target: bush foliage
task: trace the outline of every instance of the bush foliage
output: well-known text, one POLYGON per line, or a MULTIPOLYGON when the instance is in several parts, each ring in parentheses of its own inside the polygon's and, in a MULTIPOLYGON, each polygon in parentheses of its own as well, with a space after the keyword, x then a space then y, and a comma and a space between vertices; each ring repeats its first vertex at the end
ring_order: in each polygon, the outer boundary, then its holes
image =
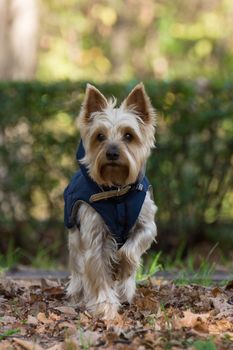
POLYGON ((208 0, 204 2, 200 0, 158 1, 151 0, 141 1, 124 0, 112 1, 87 1, 67 0, 40 0, 41 7, 39 51, 39 63, 36 75, 39 79, 50 81, 54 79, 93 79, 100 82, 120 80, 125 81, 137 77, 143 80, 152 78, 169 79, 201 76, 226 78, 232 74, 233 58, 233 47, 232 43, 233 29, 233 0, 208 0))
MULTIPOLYGON (((158 113, 157 144, 147 165, 147 173, 154 187, 155 200, 159 208, 157 218, 159 229, 159 242, 165 244, 169 241, 174 244, 184 237, 191 242, 203 236, 221 240, 224 236, 232 245, 233 239, 231 229, 233 221, 233 193, 232 189, 233 175, 233 83, 219 84, 215 83, 174 81, 169 83, 163 82, 147 82, 146 88, 158 113)), ((31 255, 41 244, 50 250, 58 252, 65 242, 66 234, 63 225, 63 190, 76 168, 75 153, 79 137, 75 122, 84 94, 85 84, 66 81, 47 85, 42 83, 1 83, 0 91, 0 212, 1 249, 5 250, 10 237, 31 255)), ((97 86, 107 96, 115 95, 121 101, 134 85, 134 81, 127 84, 105 84, 97 86)))

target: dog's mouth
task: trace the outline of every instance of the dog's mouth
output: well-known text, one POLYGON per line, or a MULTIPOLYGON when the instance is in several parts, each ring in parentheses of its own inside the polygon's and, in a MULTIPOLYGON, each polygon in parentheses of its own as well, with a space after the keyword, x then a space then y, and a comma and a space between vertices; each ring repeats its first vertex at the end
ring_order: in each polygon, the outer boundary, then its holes
POLYGON ((120 185, 124 184, 127 177, 128 177, 129 171, 128 166, 118 161, 119 162, 113 161, 106 163, 102 165, 100 172, 102 178, 104 183, 109 184, 116 184, 120 185))
POLYGON ((109 162, 107 163, 103 166, 112 167, 118 167, 122 166, 122 164, 115 162, 109 162))

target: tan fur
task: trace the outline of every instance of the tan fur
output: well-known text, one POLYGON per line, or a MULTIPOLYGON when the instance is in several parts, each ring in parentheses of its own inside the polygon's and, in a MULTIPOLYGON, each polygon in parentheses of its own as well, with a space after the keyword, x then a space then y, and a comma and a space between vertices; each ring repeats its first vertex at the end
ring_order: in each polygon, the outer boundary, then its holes
MULTIPOLYGON (((125 301, 131 302, 135 292, 135 274, 140 262, 140 257, 150 246, 156 236, 156 226, 154 222, 156 207, 148 192, 142 208, 136 223, 130 232, 126 242, 118 251, 116 242, 100 216, 94 209, 84 202, 80 203, 77 213, 77 219, 80 224, 80 232, 77 228, 69 233, 69 241, 71 278, 67 294, 74 297, 77 302, 84 303, 89 311, 94 315, 109 319, 115 317, 120 304, 125 301)), ((79 118, 80 131, 86 152, 85 156, 82 161, 88 169, 90 175, 97 184, 109 186, 113 185, 124 186, 135 182, 143 168, 154 144, 155 114, 144 88, 143 84, 138 84, 120 106, 116 109, 116 100, 109 101, 94 87, 88 84, 84 103, 79 118), (110 145, 115 145, 119 150, 119 158, 110 163, 106 156, 106 151, 110 145), (128 140, 126 134, 132 134, 132 139, 128 140), (101 142, 97 136, 101 134, 101 142)))

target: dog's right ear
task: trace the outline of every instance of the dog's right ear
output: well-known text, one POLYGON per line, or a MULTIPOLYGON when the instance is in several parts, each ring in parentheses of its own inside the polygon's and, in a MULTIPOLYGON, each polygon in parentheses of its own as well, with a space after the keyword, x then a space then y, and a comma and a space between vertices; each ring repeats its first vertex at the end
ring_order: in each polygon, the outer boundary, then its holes
POLYGON ((82 107, 81 116, 88 122, 92 113, 99 112, 100 112, 105 108, 107 107, 107 101, 103 94, 96 88, 90 84, 87 84, 84 101, 82 107))

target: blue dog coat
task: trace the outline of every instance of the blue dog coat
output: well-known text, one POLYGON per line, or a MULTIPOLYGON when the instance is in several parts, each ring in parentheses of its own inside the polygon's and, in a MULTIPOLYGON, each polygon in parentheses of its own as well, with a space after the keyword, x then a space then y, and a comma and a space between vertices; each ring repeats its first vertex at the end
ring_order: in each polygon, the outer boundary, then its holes
MULTIPOLYGON (((127 239, 128 234, 136 222, 145 199, 147 191, 151 186, 146 176, 143 176, 134 184, 127 186, 126 193, 122 195, 120 190, 120 195, 117 195, 117 187, 106 188, 102 189, 90 177, 85 166, 79 163, 80 168, 71 180, 64 192, 64 202, 65 200, 64 216, 65 226, 70 229, 76 225, 79 227, 80 223, 77 222, 77 214, 76 216, 78 206, 81 202, 85 202, 98 212, 102 218, 118 244, 119 247, 123 245, 127 239), (103 198, 102 194, 111 195, 111 190, 115 194, 109 198, 103 198), (102 199, 98 199, 98 196, 102 196, 102 199)), ((81 140, 76 156, 78 161, 84 157, 85 153, 82 141, 81 140)))

